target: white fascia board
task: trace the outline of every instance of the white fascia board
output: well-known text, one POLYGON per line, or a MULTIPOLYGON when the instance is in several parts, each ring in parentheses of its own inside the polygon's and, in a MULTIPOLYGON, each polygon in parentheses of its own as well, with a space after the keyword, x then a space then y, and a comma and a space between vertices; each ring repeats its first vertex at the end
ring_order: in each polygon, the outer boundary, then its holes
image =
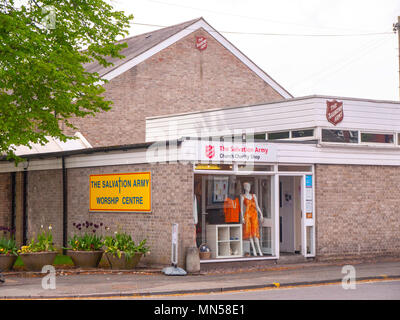
POLYGON ((207 23, 203 20, 199 20, 199 21, 191 25, 143 53, 104 75, 102 78, 109 81, 125 72, 159 52, 185 37, 195 31, 201 28, 208 32, 211 36, 228 50, 250 69, 275 90, 286 99, 294 98, 247 57, 220 34, 207 23))

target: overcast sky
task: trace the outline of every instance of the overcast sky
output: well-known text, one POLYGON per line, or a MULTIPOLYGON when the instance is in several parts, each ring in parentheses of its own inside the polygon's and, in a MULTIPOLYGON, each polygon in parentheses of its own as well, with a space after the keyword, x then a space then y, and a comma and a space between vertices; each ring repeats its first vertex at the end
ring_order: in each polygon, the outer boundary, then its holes
MULTIPOLYGON (((394 100, 399 100, 399 89, 398 40, 392 25, 400 14, 400 0, 204 0, 139 0, 110 0, 117 9, 134 15, 133 23, 140 23, 167 26, 202 17, 233 44, 293 95, 297 97, 312 94, 334 95, 348 97, 394 100), (257 33, 276 34, 281 35, 257 35, 257 33), (239 32, 248 34, 233 34, 228 32, 239 32)), ((132 24, 130 36, 155 30, 160 28, 132 24)))

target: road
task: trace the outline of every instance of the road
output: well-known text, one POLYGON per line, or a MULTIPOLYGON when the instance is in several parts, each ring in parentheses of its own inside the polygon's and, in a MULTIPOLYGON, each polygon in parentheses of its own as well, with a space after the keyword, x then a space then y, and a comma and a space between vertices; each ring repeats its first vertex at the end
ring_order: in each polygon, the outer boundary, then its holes
MULTIPOLYGON (((400 300, 400 280, 378 280, 380 281, 360 282, 356 283, 356 288, 344 290, 340 284, 332 284, 279 288, 236 291, 221 293, 197 294, 190 294, 167 296, 160 296, 139 298, 149 300, 400 300)), ((132 299, 130 296, 123 299, 132 299)))

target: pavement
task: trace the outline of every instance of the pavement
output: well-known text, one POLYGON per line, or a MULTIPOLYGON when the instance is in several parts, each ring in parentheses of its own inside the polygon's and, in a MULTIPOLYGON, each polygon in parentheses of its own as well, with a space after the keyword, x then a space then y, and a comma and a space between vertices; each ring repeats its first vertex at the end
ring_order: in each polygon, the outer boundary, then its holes
POLYGON ((346 261, 316 262, 282 265, 268 265, 264 268, 248 269, 244 268, 235 270, 223 269, 182 276, 168 276, 163 274, 160 269, 139 269, 132 271, 121 271, 102 269, 83 270, 79 269, 56 269, 55 289, 43 289, 42 280, 49 284, 44 277, 49 275, 24 271, 4 273, 6 283, 0 284, 0 299, 93 299, 127 297, 139 297, 174 295, 179 299, 186 294, 220 292, 265 288, 272 288, 333 283, 341 283, 346 274, 341 272, 344 265, 354 265, 356 281, 400 279, 400 258, 388 258, 375 261, 346 261))

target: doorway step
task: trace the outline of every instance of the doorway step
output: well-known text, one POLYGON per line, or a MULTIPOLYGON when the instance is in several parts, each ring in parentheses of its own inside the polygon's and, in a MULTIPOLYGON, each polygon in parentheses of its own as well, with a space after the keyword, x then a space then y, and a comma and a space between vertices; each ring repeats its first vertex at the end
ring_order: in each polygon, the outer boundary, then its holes
POLYGON ((300 254, 284 253, 280 253, 280 256, 278 260, 277 259, 277 264, 291 264, 308 262, 311 260, 307 258, 300 254))

